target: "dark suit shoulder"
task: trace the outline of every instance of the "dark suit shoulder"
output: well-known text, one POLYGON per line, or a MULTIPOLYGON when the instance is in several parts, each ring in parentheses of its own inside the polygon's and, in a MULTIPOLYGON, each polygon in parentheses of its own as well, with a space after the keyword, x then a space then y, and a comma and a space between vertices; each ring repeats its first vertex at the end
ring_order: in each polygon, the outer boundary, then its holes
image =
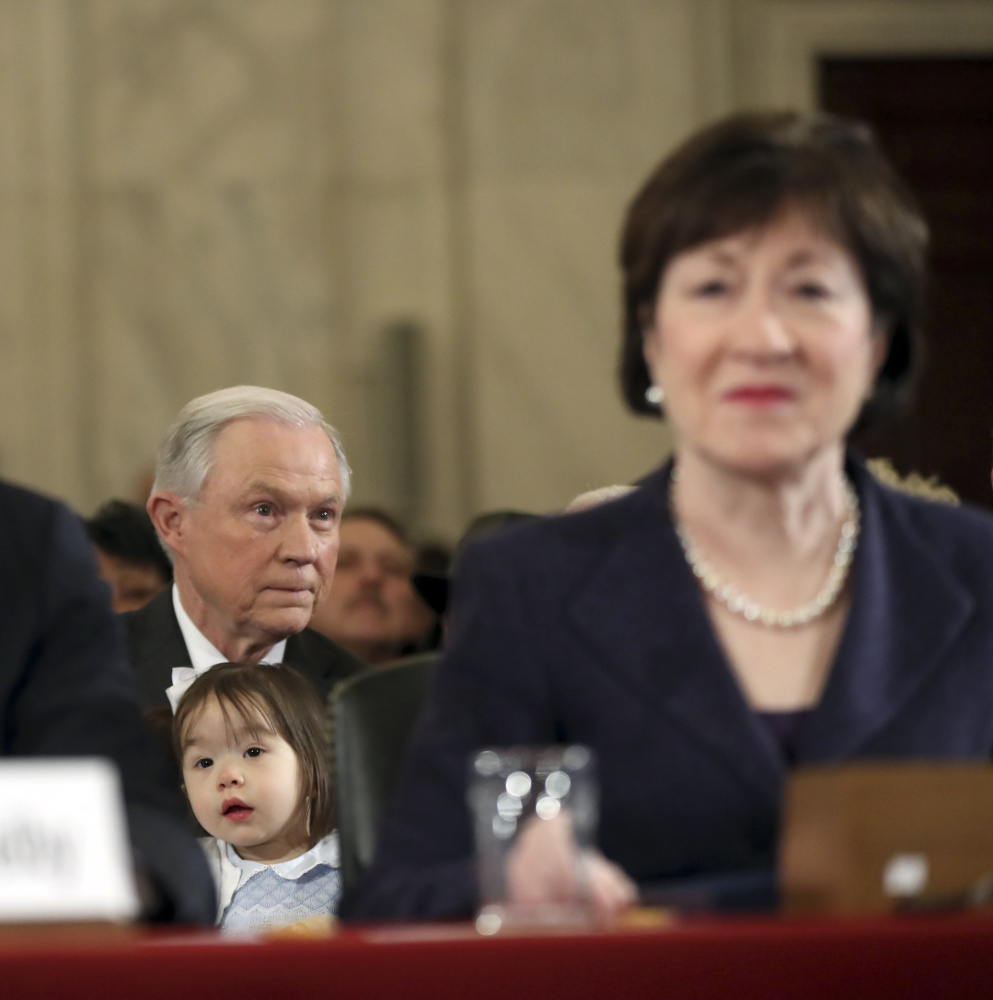
MULTIPOLYGON (((4 509, 7 528, 0 535, 5 564, 9 565, 12 560, 35 559, 39 550, 52 545, 53 523, 60 519, 74 520, 74 515, 62 504, 57 501, 4 481, 0 481, 0 503, 4 509)), ((81 521, 76 532, 79 539, 83 537, 81 521)))
POLYGON ((175 616, 172 599, 172 586, 166 588, 137 610, 125 612, 120 616, 128 636, 129 645, 140 648, 149 636, 159 636, 164 631, 181 638, 181 631, 175 616))
POLYGON ((308 676, 322 695, 327 695, 338 682, 367 667, 366 663, 317 631, 308 628, 288 639, 283 661, 297 667, 308 676))
POLYGON ((554 591, 570 592, 600 564, 607 553, 624 549, 657 554, 672 529, 668 511, 666 485, 669 469, 665 466, 641 481, 631 493, 583 511, 558 515, 512 527, 470 543, 460 558, 460 577, 471 567, 483 564, 503 577, 511 577, 520 584, 548 594, 554 591))
POLYGON ((963 572, 975 582, 985 578, 993 584, 993 514, 967 504, 959 506, 911 494, 880 483, 867 471, 860 487, 863 497, 863 505, 872 504, 876 506, 883 522, 892 525, 900 524, 917 543, 931 552, 936 561, 953 570, 963 572))
POLYGON ((173 666, 190 666, 190 659, 172 603, 172 588, 168 587, 140 609, 120 615, 124 624, 129 657, 137 678, 143 707, 168 704, 165 691, 171 683, 173 666))

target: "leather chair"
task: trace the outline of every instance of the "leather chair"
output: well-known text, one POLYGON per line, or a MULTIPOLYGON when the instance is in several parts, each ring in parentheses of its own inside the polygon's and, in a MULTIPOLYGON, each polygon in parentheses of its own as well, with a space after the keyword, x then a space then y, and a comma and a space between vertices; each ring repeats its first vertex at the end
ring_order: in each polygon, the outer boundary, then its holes
POLYGON ((344 887, 348 888, 371 862, 375 851, 378 821, 389 801, 399 776, 404 755, 421 710, 438 655, 432 652, 364 671, 341 682, 331 694, 331 706, 337 794, 336 811, 341 851, 341 874, 344 887))

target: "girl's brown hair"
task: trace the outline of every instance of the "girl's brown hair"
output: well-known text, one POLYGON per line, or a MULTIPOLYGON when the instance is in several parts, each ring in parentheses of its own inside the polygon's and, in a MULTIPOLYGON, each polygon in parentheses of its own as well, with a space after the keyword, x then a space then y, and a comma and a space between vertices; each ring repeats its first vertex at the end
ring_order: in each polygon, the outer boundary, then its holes
POLYGON ((254 663, 224 663, 213 667, 195 680, 179 702, 173 724, 173 745, 180 767, 189 732, 212 697, 217 699, 227 720, 233 708, 250 732, 256 733, 267 727, 290 745, 299 758, 301 775, 301 802, 310 799, 309 826, 311 847, 334 829, 330 748, 326 730, 326 710, 317 691, 305 677, 291 666, 254 663))

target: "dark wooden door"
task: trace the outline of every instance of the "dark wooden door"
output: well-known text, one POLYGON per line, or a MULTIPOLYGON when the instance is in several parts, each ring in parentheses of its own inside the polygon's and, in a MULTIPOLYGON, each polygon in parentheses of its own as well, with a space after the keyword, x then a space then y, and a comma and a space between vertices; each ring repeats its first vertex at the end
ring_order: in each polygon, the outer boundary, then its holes
POLYGON ((859 438, 855 443, 867 456, 888 456, 900 472, 936 475, 969 501, 993 508, 990 478, 993 419, 993 54, 987 58, 824 58, 820 64, 820 104, 825 109, 869 121, 896 168, 915 190, 931 228, 931 278, 926 367, 913 409, 895 423, 859 438))

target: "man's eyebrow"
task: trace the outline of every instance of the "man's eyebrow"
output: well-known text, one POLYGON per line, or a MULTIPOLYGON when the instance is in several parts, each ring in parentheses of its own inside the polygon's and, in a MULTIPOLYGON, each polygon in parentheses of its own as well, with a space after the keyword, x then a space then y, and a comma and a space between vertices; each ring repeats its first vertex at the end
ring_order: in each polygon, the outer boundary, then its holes
MULTIPOLYGON (((255 481, 247 486, 241 495, 244 499, 261 494, 272 498, 280 504, 285 506, 291 499, 287 493, 280 487, 265 481, 255 481)), ((335 491, 318 500, 311 506, 340 505, 342 501, 341 492, 335 491)))

